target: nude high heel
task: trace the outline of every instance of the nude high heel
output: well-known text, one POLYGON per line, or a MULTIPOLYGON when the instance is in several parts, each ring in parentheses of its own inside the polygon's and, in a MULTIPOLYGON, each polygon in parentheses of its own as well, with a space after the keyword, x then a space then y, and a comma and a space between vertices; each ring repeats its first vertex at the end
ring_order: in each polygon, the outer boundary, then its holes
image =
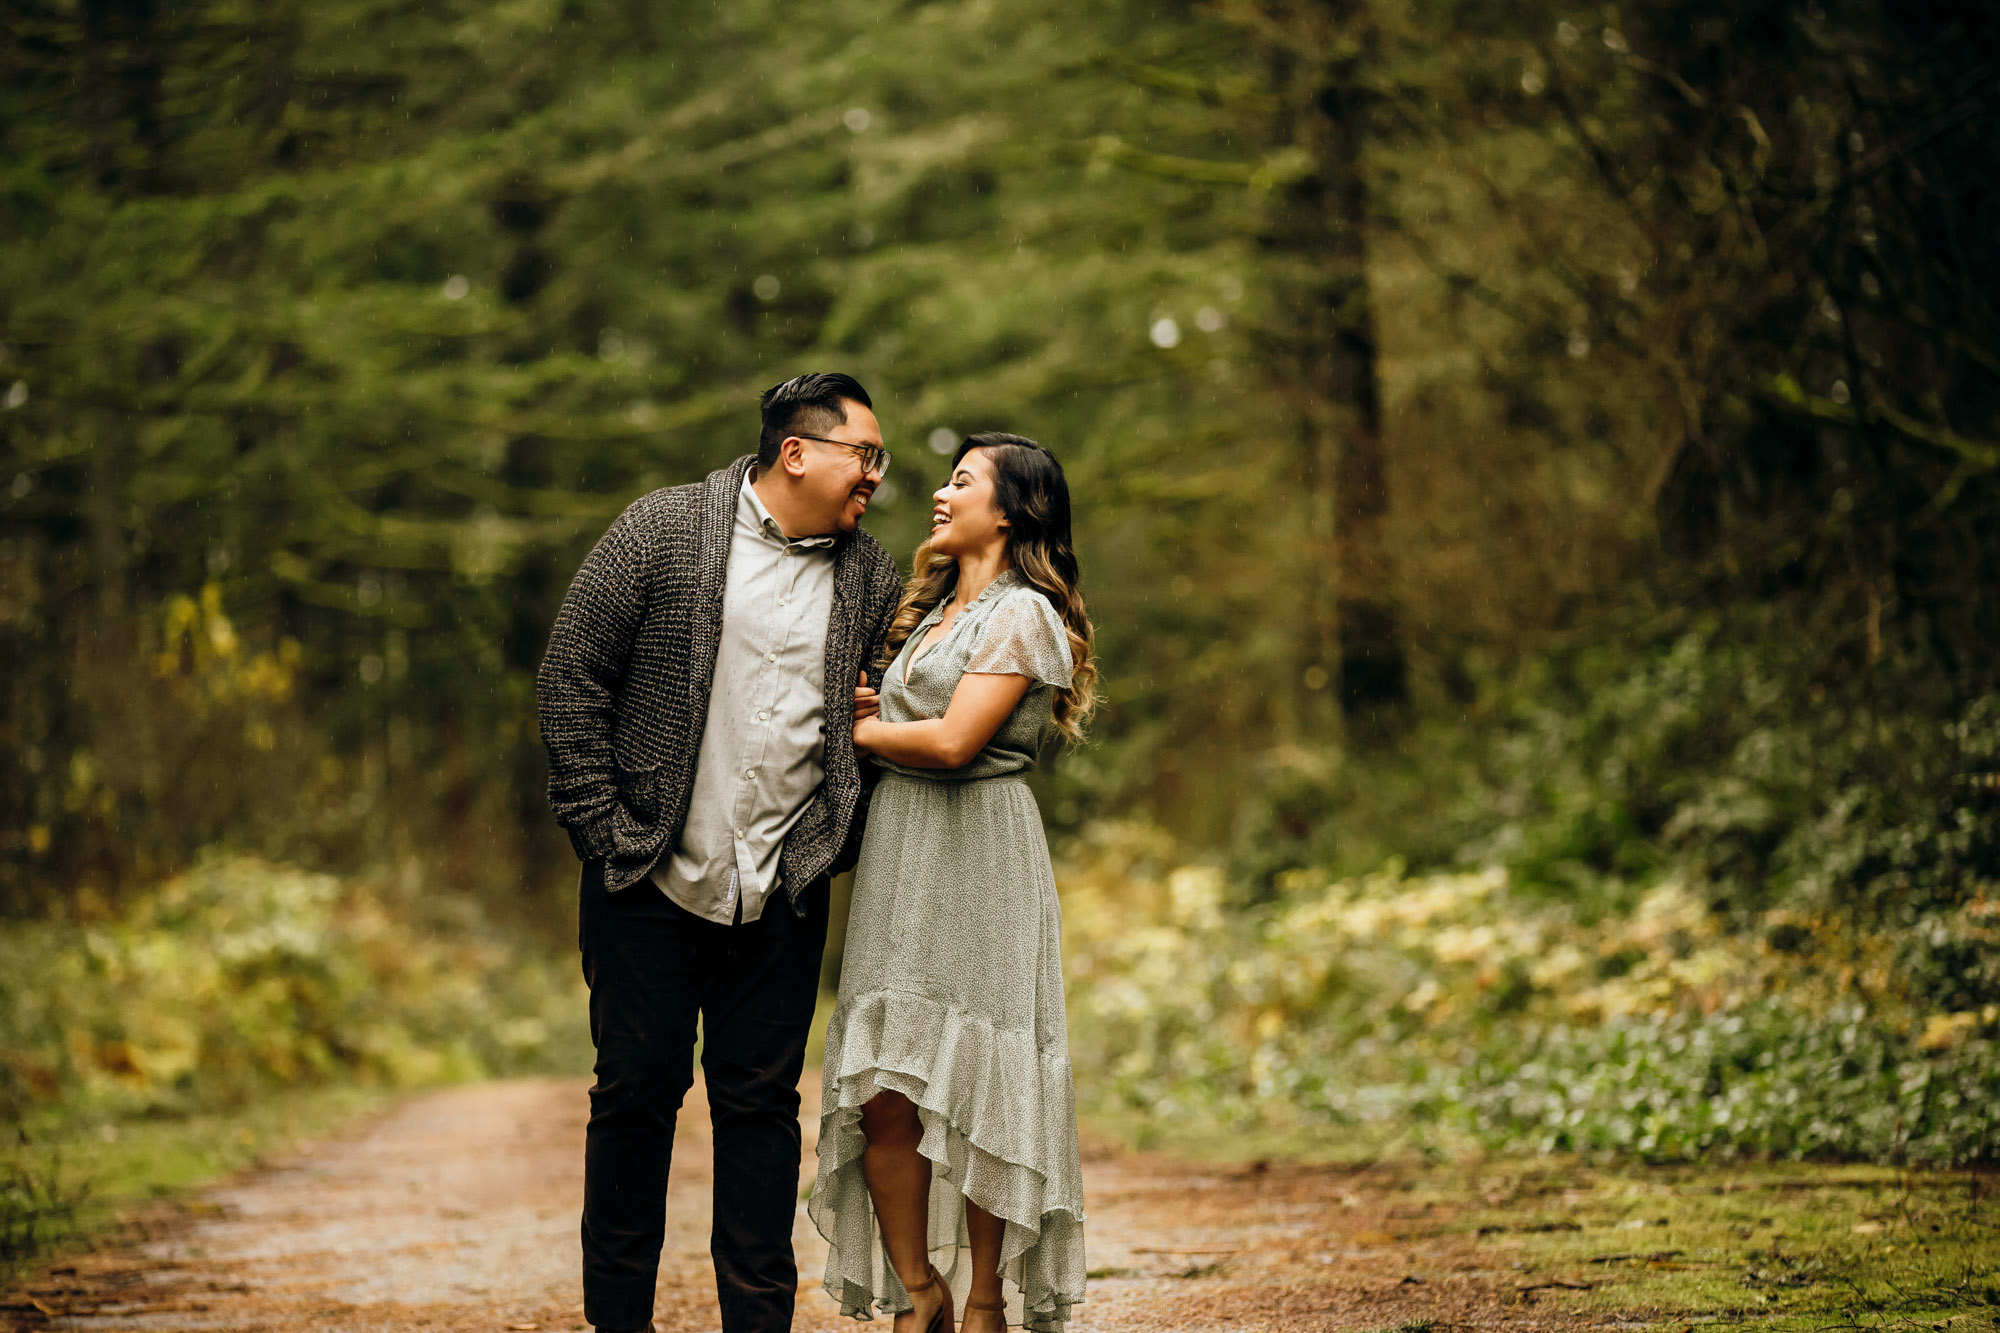
MULTIPOLYGON (((949 1287, 943 1287, 942 1292, 942 1302, 925 1328, 924 1333, 953 1333, 954 1319, 954 1301, 949 1287)), ((906 1293, 913 1295, 939 1284, 940 1275, 933 1264, 929 1269, 930 1275, 928 1280, 914 1286, 905 1286, 906 1293)))
POLYGON ((968 1314, 974 1311, 983 1311, 1000 1312, 1003 1316, 1003 1327, 1005 1324, 1006 1303, 1004 1299, 993 1302, 984 1302, 973 1300, 969 1297, 965 1308, 968 1314))

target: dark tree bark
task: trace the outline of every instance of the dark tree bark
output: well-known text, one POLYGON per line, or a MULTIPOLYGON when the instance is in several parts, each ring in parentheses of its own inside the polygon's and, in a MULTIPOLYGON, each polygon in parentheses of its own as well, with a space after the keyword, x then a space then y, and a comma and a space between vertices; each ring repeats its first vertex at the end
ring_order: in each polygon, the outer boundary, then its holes
POLYGON ((1280 106, 1279 140, 1304 150, 1309 167, 1275 193, 1262 240, 1276 284, 1274 298, 1282 389, 1301 422, 1299 480, 1307 509, 1309 585, 1303 652, 1307 717, 1331 720, 1330 685, 1350 732, 1374 736, 1392 728, 1407 694, 1407 671, 1391 584, 1391 561, 1384 534, 1388 500, 1376 339, 1368 271, 1369 197, 1363 157, 1368 109, 1361 75, 1367 47, 1352 35, 1366 29, 1360 5, 1304 4, 1286 15, 1289 40, 1272 53, 1280 106))

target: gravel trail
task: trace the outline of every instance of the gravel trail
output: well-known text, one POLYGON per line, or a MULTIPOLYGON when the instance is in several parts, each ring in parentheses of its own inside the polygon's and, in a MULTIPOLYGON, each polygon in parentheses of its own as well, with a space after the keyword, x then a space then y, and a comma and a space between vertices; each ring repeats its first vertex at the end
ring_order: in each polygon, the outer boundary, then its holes
MULTIPOLYGON (((377 1117, 137 1221, 123 1240, 43 1270, 5 1299, 0 1327, 22 1330, 272 1333, 492 1333, 582 1329, 577 1230, 586 1085, 573 1081, 512 1081, 453 1088, 413 1098, 377 1117)), ((1098 1150, 1085 1159, 1092 1284, 1072 1330, 1365 1330, 1577 1327, 1591 1320, 1519 1291, 1519 1276, 1476 1239, 1402 1221, 1405 1175, 1255 1164, 1228 1168, 1098 1150)), ((719 1324, 706 1248, 712 1180, 706 1109, 698 1082, 680 1118, 657 1309, 659 1333, 714 1333, 719 1324)), ((800 1207, 795 1234, 802 1274, 797 1330, 851 1330, 817 1286, 826 1250, 800 1207)), ((807 1078, 807 1163, 817 1110, 817 1074, 807 1078)))

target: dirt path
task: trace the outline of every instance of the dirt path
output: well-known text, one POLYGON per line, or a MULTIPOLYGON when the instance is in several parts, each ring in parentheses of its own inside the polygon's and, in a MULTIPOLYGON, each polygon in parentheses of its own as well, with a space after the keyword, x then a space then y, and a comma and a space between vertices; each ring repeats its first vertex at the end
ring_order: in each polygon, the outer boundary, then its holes
MULTIPOLYGON (((45 1272, 7 1302, 14 1329, 360 1333, 425 1330, 568 1330, 582 1328, 576 1229, 585 1093, 578 1082, 520 1081, 451 1089, 413 1099, 383 1116, 144 1220, 129 1241, 45 1272)), ((1519 1291, 1520 1281, 1491 1246, 1401 1221, 1413 1214, 1395 1176, 1304 1168, 1212 1168, 1144 1155, 1097 1153, 1086 1164, 1092 1285, 1073 1330, 1272 1330, 1577 1327, 1586 1317, 1519 1291)), ((711 1180, 705 1106, 698 1085, 681 1119, 655 1323, 661 1333, 711 1333, 719 1324, 706 1248, 711 1180)), ((801 1208, 795 1233, 802 1273, 798 1329, 851 1330, 817 1286, 826 1250, 801 1208)), ((816 1097, 807 1097, 808 1163, 816 1097)))

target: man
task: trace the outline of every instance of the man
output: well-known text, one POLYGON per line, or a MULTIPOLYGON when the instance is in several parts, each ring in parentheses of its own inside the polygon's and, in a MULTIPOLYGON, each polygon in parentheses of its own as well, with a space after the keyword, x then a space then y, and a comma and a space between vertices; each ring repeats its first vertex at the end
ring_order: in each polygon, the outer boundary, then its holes
POLYGON ((586 1320, 609 1333, 650 1326, 676 1111, 691 1083, 697 1016, 715 1149, 713 1257, 725 1333, 773 1333, 790 1328, 798 1276, 791 1244, 801 1144, 798 1089, 825 939, 829 875, 853 863, 864 787, 851 740, 855 684, 884 638, 901 590, 893 559, 858 526, 889 462, 867 391, 849 375, 803 374, 764 393, 759 449, 699 483, 659 490, 632 503, 591 551, 564 598, 538 678, 538 718, 551 761, 550 802, 583 861, 579 936, 597 1058, 587 1137, 582 1231, 586 1320))

